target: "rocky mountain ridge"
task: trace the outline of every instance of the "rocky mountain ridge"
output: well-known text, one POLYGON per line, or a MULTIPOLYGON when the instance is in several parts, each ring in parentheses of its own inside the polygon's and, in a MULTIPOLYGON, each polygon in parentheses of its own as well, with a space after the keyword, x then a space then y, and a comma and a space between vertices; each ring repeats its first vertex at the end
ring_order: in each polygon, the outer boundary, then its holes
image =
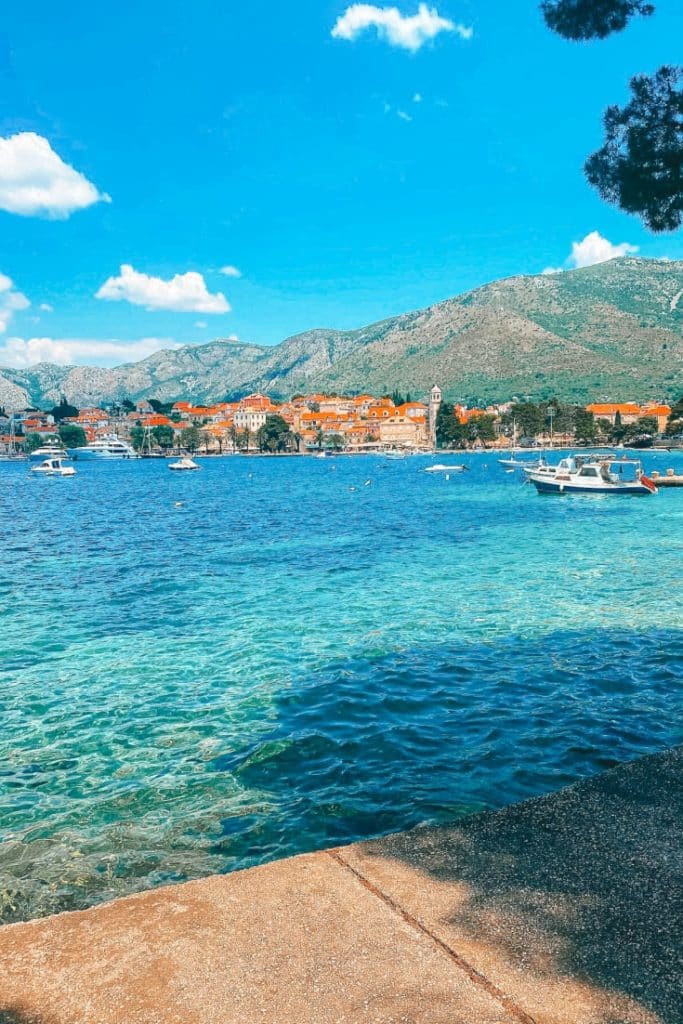
POLYGON ((497 281, 418 311, 404 314, 352 331, 315 328, 270 347, 225 340, 157 352, 142 361, 113 368, 41 364, 25 369, 0 369, 0 404, 8 408, 56 403, 62 395, 78 406, 131 398, 186 399, 212 401, 260 390, 285 397, 302 390, 369 391, 379 393, 396 389, 422 395, 437 381, 447 396, 475 403, 509 399, 513 394, 587 401, 605 397, 669 398, 683 391, 683 262, 626 257, 588 268, 547 275, 513 277, 497 281))

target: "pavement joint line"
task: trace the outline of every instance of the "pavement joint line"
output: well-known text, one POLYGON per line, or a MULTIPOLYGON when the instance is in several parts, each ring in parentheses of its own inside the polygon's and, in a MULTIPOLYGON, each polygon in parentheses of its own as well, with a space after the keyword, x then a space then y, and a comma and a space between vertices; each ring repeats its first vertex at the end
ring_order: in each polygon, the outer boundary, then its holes
POLYGON ((508 996, 475 968, 442 939, 393 899, 375 885, 355 867, 345 860, 338 848, 324 851, 329 857, 337 862, 341 867, 354 875, 357 879, 370 893, 383 902, 396 914, 415 930, 425 935, 451 959, 459 969, 463 971, 477 987, 483 989, 522 1024, 537 1024, 536 1020, 520 1007, 508 996))

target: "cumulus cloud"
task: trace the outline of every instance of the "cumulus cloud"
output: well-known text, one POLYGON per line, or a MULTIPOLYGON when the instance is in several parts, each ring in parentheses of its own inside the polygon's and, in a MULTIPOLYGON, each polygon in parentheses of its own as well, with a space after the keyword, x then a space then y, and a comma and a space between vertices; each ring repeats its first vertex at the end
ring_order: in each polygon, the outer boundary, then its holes
POLYGON ((96 298, 114 301, 126 301, 134 305, 145 307, 148 311, 163 310, 209 314, 220 314, 229 312, 231 308, 226 298, 221 292, 209 293, 203 277, 199 272, 188 272, 176 275, 168 280, 138 272, 130 265, 125 264, 120 266, 120 276, 108 278, 96 293, 96 298))
POLYGON ((110 197, 105 193, 101 193, 85 176, 63 161, 53 149, 47 139, 32 132, 24 132, 5 138, 0 138, 0 209, 23 216, 39 216, 55 219, 64 219, 77 210, 86 208, 100 201, 111 202, 110 197))
POLYGON ((39 309, 44 312, 52 312, 53 310, 53 306, 47 303, 42 303, 39 305, 39 309))
POLYGON ((411 122, 413 119, 413 117, 404 111, 400 109, 397 112, 397 117, 402 120, 406 122, 411 122))
POLYGON ((43 362, 71 365, 79 363, 101 366, 114 366, 142 359, 161 349, 176 349, 182 344, 172 339, 149 337, 135 341, 88 339, 54 339, 47 337, 38 337, 26 339, 11 336, 0 348, 0 366, 22 369, 43 362))
POLYGON ((206 329, 208 326, 207 322, 203 321, 199 321, 195 322, 195 327, 201 329, 206 329))
POLYGON ((220 273, 226 276, 233 278, 240 278, 242 275, 240 270, 235 266, 231 265, 227 265, 220 268, 220 273))
POLYGON ((576 268, 586 267, 608 261, 614 258, 637 253, 639 247, 626 243, 621 243, 614 245, 595 230, 584 237, 582 241, 572 243, 572 250, 568 261, 576 268))
POLYGON ((368 29, 375 28, 377 35, 391 45, 414 52, 442 32, 454 32, 466 40, 472 38, 473 29, 440 16, 436 8, 430 8, 424 3, 419 3, 417 15, 405 16, 395 7, 380 7, 363 2, 350 5, 337 20, 331 32, 332 37, 352 41, 368 29))
POLYGON ((615 258, 635 254, 639 251, 639 247, 626 242, 614 244, 607 239, 600 235, 598 231, 593 231, 588 234, 580 241, 573 242, 570 254, 562 267, 548 267, 541 271, 543 275, 559 273, 567 269, 574 269, 583 268, 608 261, 615 258))
POLYGON ((421 94, 417 91, 413 96, 413 102, 416 103, 421 103, 423 98, 421 94))
POLYGON ((15 288, 13 281, 7 276, 0 272, 0 333, 4 333, 7 329, 14 313, 25 309, 29 307, 30 303, 26 296, 15 288))

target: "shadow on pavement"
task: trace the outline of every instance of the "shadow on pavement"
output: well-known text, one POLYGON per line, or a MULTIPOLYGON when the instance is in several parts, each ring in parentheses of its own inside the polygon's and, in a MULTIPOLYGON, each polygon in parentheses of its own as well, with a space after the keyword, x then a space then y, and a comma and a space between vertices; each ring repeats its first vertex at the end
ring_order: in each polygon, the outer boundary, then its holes
POLYGON ((485 976, 517 999, 527 1012, 544 1020, 550 1009, 564 1022, 681 1024, 683 1017, 683 974, 679 952, 683 927, 683 746, 633 762, 552 795, 472 817, 453 825, 422 829, 365 843, 351 850, 347 861, 360 873, 448 943, 485 976))

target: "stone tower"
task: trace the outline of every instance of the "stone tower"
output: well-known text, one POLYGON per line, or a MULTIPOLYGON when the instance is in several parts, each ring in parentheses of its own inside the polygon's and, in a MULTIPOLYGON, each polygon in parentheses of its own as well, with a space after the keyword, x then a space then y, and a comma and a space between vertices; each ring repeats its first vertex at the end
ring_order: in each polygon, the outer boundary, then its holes
POLYGON ((436 425, 438 412, 442 401, 442 394, 440 389, 436 384, 431 389, 429 401, 429 416, 428 420, 430 441, 433 447, 436 447, 436 425))

